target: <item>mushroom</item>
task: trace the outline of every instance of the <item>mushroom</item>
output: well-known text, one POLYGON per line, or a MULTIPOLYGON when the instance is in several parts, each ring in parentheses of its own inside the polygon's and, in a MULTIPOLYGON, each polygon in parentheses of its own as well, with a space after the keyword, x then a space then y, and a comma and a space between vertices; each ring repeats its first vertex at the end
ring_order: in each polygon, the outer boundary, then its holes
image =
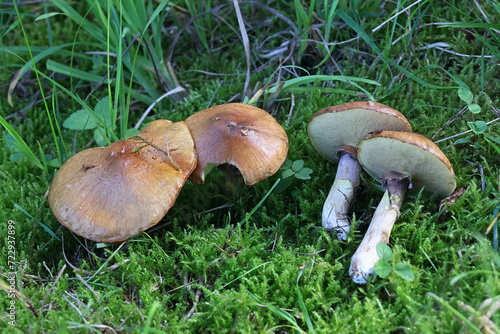
POLYGON ((367 135, 358 145, 358 159, 365 170, 373 177, 380 180, 385 191, 383 196, 375 212, 370 225, 359 247, 353 256, 349 271, 350 275, 354 282, 361 284, 366 283, 368 276, 374 273, 374 265, 379 259, 376 250, 376 245, 380 242, 388 243, 392 228, 399 214, 404 197, 408 190, 423 190, 443 196, 451 194, 456 189, 456 179, 450 162, 438 146, 422 135, 415 133, 407 133, 391 131, 378 131, 367 135))
POLYGON ((85 238, 100 242, 115 242, 125 240, 158 223, 173 205, 184 183, 196 165, 196 156, 193 139, 185 122, 172 123, 166 120, 158 120, 151 123, 136 136, 126 140, 120 140, 106 147, 92 148, 80 152, 67 160, 56 174, 51 184, 48 199, 50 207, 58 221, 77 234, 85 238))
POLYGON ((311 143, 321 155, 331 162, 338 162, 337 174, 323 207, 322 218, 322 224, 325 229, 336 232, 339 239, 346 240, 350 227, 350 223, 348 215, 349 208, 353 201, 360 183, 360 176, 361 168, 357 159, 357 148, 359 141, 369 133, 378 130, 390 130, 411 132, 411 126, 405 117, 399 112, 389 107, 379 103, 370 101, 366 102, 353 102, 321 109, 313 115, 308 126, 308 133, 311 143))
POLYGON ((288 150, 288 138, 283 128, 271 115, 262 109, 245 104, 237 103, 231 103, 212 107, 194 114, 185 120, 194 139, 196 150, 198 154, 198 163, 196 168, 190 176, 190 180, 199 184, 203 184, 206 175, 214 165, 230 164, 236 167, 242 175, 247 185, 252 185, 276 173, 286 158, 288 150))

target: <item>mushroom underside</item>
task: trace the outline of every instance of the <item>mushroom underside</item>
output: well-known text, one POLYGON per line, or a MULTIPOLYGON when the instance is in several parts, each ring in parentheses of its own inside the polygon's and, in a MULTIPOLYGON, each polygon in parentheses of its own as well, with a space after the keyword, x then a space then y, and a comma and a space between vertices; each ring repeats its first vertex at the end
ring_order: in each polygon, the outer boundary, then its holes
POLYGON ((208 171, 207 166, 214 165, 229 164, 238 168, 247 185, 252 185, 276 173, 284 162, 288 151, 288 138, 283 128, 270 114, 263 110, 249 105, 238 103, 232 103, 212 107, 196 113, 185 119, 193 136, 198 154, 198 165, 189 178, 195 183, 202 184, 208 171))
POLYGON ((366 171, 375 178, 380 178, 385 192, 383 197, 375 212, 367 232, 352 259, 349 272, 354 281, 361 284, 366 282, 367 278, 374 273, 374 265, 379 259, 376 253, 376 245, 380 242, 388 242, 394 224, 399 215, 399 211, 405 195, 409 189, 422 189, 444 196, 451 194, 456 186, 456 179, 450 163, 444 154, 432 141, 421 135, 414 133, 404 133, 392 131, 377 131, 366 136, 360 143, 358 147, 358 160, 366 171))

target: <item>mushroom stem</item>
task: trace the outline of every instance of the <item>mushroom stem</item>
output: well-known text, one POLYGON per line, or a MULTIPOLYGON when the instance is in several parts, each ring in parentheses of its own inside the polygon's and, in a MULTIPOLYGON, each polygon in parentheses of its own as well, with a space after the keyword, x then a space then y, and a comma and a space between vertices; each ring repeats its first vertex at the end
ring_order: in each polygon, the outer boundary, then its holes
POLYGON ((411 180, 407 175, 395 172, 388 172, 381 177, 382 186, 385 192, 375 212, 370 225, 360 245, 352 258, 349 273, 354 282, 360 284, 365 284, 369 276, 374 274, 374 264, 380 260, 376 251, 376 245, 380 242, 388 243, 393 226, 400 213, 400 208, 407 192, 411 187, 411 180))
POLYGON ((348 212, 355 196, 360 183, 360 178, 361 166, 356 157, 355 147, 354 152, 350 152, 346 149, 340 149, 337 153, 340 157, 335 180, 331 188, 323 207, 322 220, 323 227, 327 230, 336 232, 339 240, 347 240, 347 235, 350 229, 350 224, 348 212))
POLYGON ((241 174, 237 167, 229 164, 223 164, 219 169, 223 170, 225 173, 225 192, 227 196, 232 196, 235 194, 237 187, 238 189, 238 184, 241 178, 241 174))

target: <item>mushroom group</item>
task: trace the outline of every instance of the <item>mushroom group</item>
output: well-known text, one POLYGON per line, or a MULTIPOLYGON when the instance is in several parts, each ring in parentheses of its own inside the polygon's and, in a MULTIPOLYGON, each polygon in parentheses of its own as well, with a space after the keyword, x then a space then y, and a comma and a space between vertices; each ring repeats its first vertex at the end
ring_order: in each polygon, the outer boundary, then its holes
POLYGON ((322 224, 325 229, 336 232, 339 239, 346 241, 350 227, 348 212, 360 183, 360 173, 362 169, 380 181, 385 192, 362 242, 353 256, 349 272, 354 282, 361 284, 366 283, 369 276, 374 274, 374 265, 379 259, 375 246, 380 242, 388 243, 392 228, 398 216, 404 197, 409 190, 422 190, 444 196, 451 194, 456 186, 455 176, 449 160, 434 143, 422 135, 411 132, 411 126, 405 117, 397 111, 380 103, 370 102, 353 102, 323 109, 314 114, 308 126, 308 133, 312 144, 323 157, 332 162, 338 162, 336 178, 324 204, 322 216, 322 224))
POLYGON ((406 117, 396 110, 379 103, 369 101, 367 102, 353 102, 326 108, 320 110, 313 115, 308 126, 308 133, 311 143, 321 155, 331 162, 338 162, 337 173, 334 181, 323 207, 322 218, 322 225, 326 230, 336 232, 338 239, 346 240, 351 225, 348 215, 348 211, 353 201, 360 183, 361 166, 357 158, 357 145, 368 133, 379 130, 411 131, 411 127, 406 117))
POLYGON ((174 123, 167 120, 157 120, 151 123, 138 134, 128 139, 115 142, 108 146, 83 150, 67 160, 56 174, 51 184, 48 199, 49 205, 57 220, 77 234, 85 238, 100 242, 115 242, 125 240, 158 223, 173 205, 188 176, 196 183, 203 183, 209 165, 230 164, 239 169, 248 185, 252 185, 274 174, 285 160, 288 150, 288 138, 283 128, 272 116, 262 109, 239 103, 232 103, 213 107, 195 114, 184 121, 174 123))
MULTIPOLYGON (((231 103, 214 107, 195 113, 184 121, 174 123, 167 120, 158 120, 151 123, 138 134, 105 147, 86 149, 67 160, 56 174, 49 190, 48 202, 57 220, 81 237, 100 242, 115 242, 125 240, 158 223, 173 205, 187 178, 202 185, 212 166, 229 164, 238 169, 247 185, 252 185, 276 173, 285 160, 288 150, 288 137, 281 125, 265 110, 239 103, 231 103)), ((390 234, 407 191, 421 189, 444 196, 453 192, 456 186, 456 179, 449 160, 433 142, 421 135, 413 133, 409 122, 401 113, 383 104, 372 102, 353 102, 320 110, 312 117, 307 129, 310 140, 319 153, 331 162, 338 162, 336 177, 323 207, 322 224, 328 231, 335 231, 339 239, 346 241, 350 227, 348 212, 360 183, 360 174, 362 169, 381 182, 384 194, 363 240, 352 258, 349 273, 354 282, 362 284, 374 273, 374 265, 379 260, 375 246, 380 242, 388 243, 390 234)))

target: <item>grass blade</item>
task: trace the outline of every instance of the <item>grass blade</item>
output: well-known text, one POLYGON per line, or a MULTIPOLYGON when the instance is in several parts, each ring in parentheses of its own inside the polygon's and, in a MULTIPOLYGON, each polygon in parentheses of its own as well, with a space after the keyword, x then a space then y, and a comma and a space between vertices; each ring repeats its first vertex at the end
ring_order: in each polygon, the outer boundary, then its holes
POLYGON ((296 290, 298 298, 300 308, 301 308, 304 318, 308 327, 309 331, 310 334, 314 334, 315 332, 314 327, 311 320, 307 309, 303 299, 300 291, 299 284, 300 279, 308 266, 307 263, 302 270, 300 272, 297 279, 296 290))
POLYGON ((57 240, 60 241, 61 239, 57 237, 57 235, 49 228, 31 215, 25 210, 17 204, 14 204, 14 207, 19 210, 32 219, 38 224, 50 235, 57 240))
POLYGON ((271 262, 265 262, 247 271, 241 275, 231 281, 227 283, 221 287, 221 290, 230 285, 234 282, 240 279, 250 273, 262 266, 266 265, 267 264, 271 262))
POLYGON ((281 179, 278 179, 271 188, 266 194, 257 204, 245 217, 245 218, 241 220, 239 224, 241 224, 250 218, 260 207, 263 203, 276 187, 279 183, 280 183, 281 179))
POLYGON ((7 131, 16 141, 12 143, 27 157, 29 161, 39 168, 45 170, 43 165, 26 143, 13 127, 0 115, 0 122, 7 131))
POLYGON ((152 333, 159 332, 163 333, 163 331, 159 331, 151 328, 151 323, 157 310, 161 307, 161 303, 157 301, 155 301, 151 307, 150 312, 149 310, 148 316, 146 320, 145 326, 141 332, 146 333, 152 333))
MULTIPOLYGON (((297 331, 301 333, 307 333, 301 329, 298 324, 295 318, 289 313, 269 303, 266 303, 259 300, 255 295, 248 291, 246 292, 252 297, 260 304, 266 307, 267 308, 272 312, 285 320, 292 325, 285 326, 296 330, 297 331)), ((276 326, 272 328, 278 328, 283 326, 276 326)))
POLYGON ((486 23, 465 22, 452 22, 448 23, 444 23, 438 26, 440 28, 446 27, 463 28, 475 28, 496 29, 500 29, 500 24, 486 23))
MULTIPOLYGON (((97 25, 92 24, 84 19, 78 12, 71 7, 67 1, 63 0, 52 0, 51 2, 57 6, 63 13, 85 29, 89 34, 95 38, 104 42, 106 40, 101 29, 99 29, 97 25)), ((98 6, 97 0, 94 5, 98 6)))
MULTIPOLYGON (((34 66, 38 62, 42 59, 48 56, 59 54, 60 51, 65 48, 73 44, 67 43, 69 44, 65 44, 53 47, 48 48, 39 53, 33 57, 20 68, 14 77, 9 86, 7 98, 9 105, 13 108, 12 95, 14 90, 20 80, 26 72, 34 66)), ((1 49, 0 51, 8 52, 16 56, 20 59, 23 59, 16 54, 14 49, 10 48, 11 49, 1 49)))
POLYGON ((101 76, 94 74, 65 65, 52 60, 47 60, 46 67, 49 71, 53 71, 60 74, 80 79, 91 82, 98 82, 102 79, 101 76))
POLYGON ((454 315, 457 317, 469 327, 472 331, 473 332, 477 334, 482 334, 481 330, 480 330, 465 316, 459 312, 454 308, 446 301, 434 294, 429 292, 428 295, 434 298, 435 299, 442 305, 447 309, 454 315))
POLYGON ((251 65, 250 48, 250 44, 248 36, 239 5, 238 0, 233 0, 233 2, 236 13, 241 34, 241 39, 242 37, 245 52, 247 69, 246 73, 246 77, 243 92, 243 96, 246 96, 248 89, 250 81, 250 69, 251 65))

